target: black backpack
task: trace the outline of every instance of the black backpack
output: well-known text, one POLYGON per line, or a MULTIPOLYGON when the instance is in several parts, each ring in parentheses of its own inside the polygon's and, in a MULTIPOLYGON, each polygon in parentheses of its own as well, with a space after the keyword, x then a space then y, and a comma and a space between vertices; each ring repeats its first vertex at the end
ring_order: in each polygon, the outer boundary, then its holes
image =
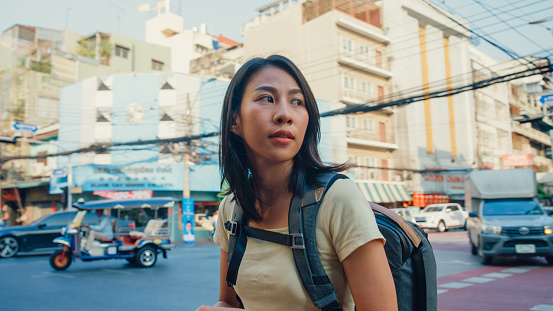
MULTIPOLYGON (((316 226, 314 221, 304 222, 304 219, 316 219, 320 204, 325 194, 335 180, 348 177, 340 174, 326 173, 320 176, 320 183, 327 186, 316 189, 310 189, 301 197, 294 196, 291 203, 289 214, 289 234, 282 234, 266 230, 249 227, 242 224, 242 210, 236 203, 233 212, 232 220, 225 223, 225 227, 229 232, 228 270, 226 280, 228 286, 233 287, 236 283, 239 266, 245 251, 248 237, 255 238, 291 247, 298 272, 301 276, 303 285, 316 307, 322 310, 341 310, 336 292, 324 270, 318 254, 315 233, 316 226)), ((436 264, 432 248, 427 238, 427 234, 417 226, 406 221, 400 216, 377 204, 370 202, 379 229, 386 240, 385 250, 396 288, 398 310, 426 310, 430 311, 437 310, 437 279, 436 264)))

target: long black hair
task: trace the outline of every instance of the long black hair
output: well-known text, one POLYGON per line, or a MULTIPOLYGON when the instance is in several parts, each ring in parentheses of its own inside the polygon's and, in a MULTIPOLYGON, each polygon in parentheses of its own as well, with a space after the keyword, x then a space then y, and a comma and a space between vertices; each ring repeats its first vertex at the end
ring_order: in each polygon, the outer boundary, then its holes
POLYGON ((258 193, 255 188, 245 146, 242 138, 231 131, 232 126, 239 114, 244 91, 252 76, 260 70, 269 66, 280 68, 292 76, 302 91, 309 119, 304 139, 301 148, 294 158, 292 171, 289 182, 289 190, 295 195, 302 195, 306 184, 309 188, 318 186, 316 177, 321 173, 332 171, 342 171, 348 168, 346 164, 329 166, 322 163, 318 150, 318 144, 321 135, 320 131, 319 112, 315 98, 305 78, 297 66, 289 59, 280 55, 273 55, 266 58, 253 58, 246 62, 236 73, 229 84, 224 100, 221 117, 221 140, 219 156, 222 177, 221 187, 225 179, 229 186, 224 195, 232 193, 244 212, 244 220, 260 221, 261 217, 255 206, 257 200, 261 201, 258 193))

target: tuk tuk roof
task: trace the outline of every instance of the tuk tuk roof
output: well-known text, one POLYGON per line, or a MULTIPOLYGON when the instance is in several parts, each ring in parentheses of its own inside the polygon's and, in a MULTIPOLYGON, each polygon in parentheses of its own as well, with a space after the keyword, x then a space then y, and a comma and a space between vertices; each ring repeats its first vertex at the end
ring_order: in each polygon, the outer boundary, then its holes
POLYGON ((174 199, 170 197, 155 197, 157 198, 143 199, 113 200, 99 200, 84 202, 78 202, 73 204, 73 206, 81 210, 111 209, 134 208, 171 208, 174 204, 174 199))

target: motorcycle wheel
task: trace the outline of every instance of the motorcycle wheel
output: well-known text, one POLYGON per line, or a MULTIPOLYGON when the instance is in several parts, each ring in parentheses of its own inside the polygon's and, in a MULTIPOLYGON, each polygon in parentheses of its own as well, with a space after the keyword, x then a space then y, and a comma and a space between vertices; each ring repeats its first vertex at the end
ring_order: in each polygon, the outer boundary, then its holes
POLYGON ((54 252, 50 257, 50 263, 52 267, 56 270, 60 271, 65 270, 69 267, 72 261, 72 256, 70 252, 71 251, 66 251, 61 250, 54 252))

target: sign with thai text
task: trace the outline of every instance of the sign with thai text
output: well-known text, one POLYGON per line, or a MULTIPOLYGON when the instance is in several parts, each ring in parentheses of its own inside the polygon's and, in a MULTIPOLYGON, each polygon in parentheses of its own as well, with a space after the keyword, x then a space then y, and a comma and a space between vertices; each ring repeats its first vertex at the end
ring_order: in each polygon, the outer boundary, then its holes
POLYGON ((504 155, 502 158, 502 163, 504 167, 528 166, 534 165, 534 161, 533 156, 532 154, 512 154, 508 155, 504 155))
POLYGON ((149 163, 141 163, 124 166, 110 165, 88 165, 75 167, 73 171, 73 185, 83 187, 83 191, 132 191, 141 190, 164 191, 182 191, 184 188, 184 163, 170 163, 166 164, 147 162, 149 163))

